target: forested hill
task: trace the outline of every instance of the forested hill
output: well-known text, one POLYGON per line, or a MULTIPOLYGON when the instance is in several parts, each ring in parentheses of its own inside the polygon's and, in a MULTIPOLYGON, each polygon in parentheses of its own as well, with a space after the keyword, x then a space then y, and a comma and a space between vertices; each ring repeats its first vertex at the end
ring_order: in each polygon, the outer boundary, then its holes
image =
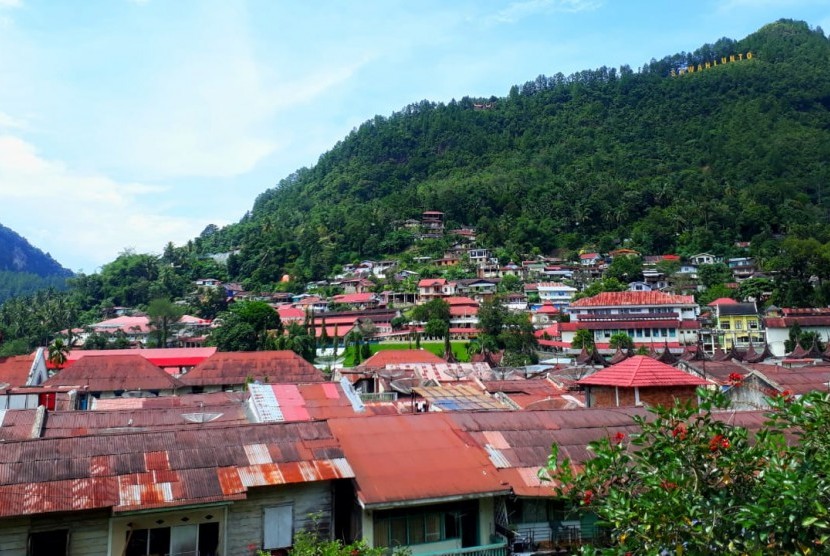
POLYGON ((251 212, 238 223, 196 241, 203 253, 238 247, 243 251, 228 264, 231 278, 266 284, 287 272, 302 280, 321 277, 338 263, 400 252, 413 242, 410 235, 395 224, 429 210, 442 210, 451 225, 475 226, 484 245, 505 247, 516 254, 593 246, 604 250, 624 242, 647 253, 725 252, 736 240, 754 240, 755 245, 783 233, 830 239, 826 210, 830 202, 830 43, 821 29, 782 19, 739 41, 725 38, 694 51, 653 60, 639 68, 601 68, 570 75, 543 76, 511 89, 507 97, 454 101, 446 105, 422 101, 388 117, 377 116, 349 134, 311 168, 301 169, 258 197, 251 212), (692 64, 697 71, 671 76, 692 64))
POLYGON ((7 227, 0 225, 0 303, 6 299, 14 296, 27 294, 42 288, 51 287, 63 288, 67 277, 73 275, 70 271, 64 268, 48 254, 31 245, 26 239, 7 227))

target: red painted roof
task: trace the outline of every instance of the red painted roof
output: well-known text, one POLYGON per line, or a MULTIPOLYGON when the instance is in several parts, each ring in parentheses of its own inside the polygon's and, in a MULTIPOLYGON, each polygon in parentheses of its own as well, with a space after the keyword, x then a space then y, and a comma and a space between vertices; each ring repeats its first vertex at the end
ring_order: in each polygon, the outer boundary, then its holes
POLYGON ((585 253, 580 255, 580 259, 583 260, 594 259, 600 257, 599 253, 585 253))
POLYGON ((700 386, 708 384, 707 381, 646 356, 633 356, 620 363, 606 368, 578 381, 579 385, 616 386, 629 388, 638 387, 679 386, 700 386))
MULTIPOLYGON (((73 350, 68 354, 66 366, 71 364, 86 356, 94 356, 139 355, 159 367, 192 367, 206 359, 216 352, 216 347, 200 347, 198 348, 171 348, 104 350, 73 350)), ((47 361, 47 365, 51 367, 47 361)))
POLYGON ((479 303, 475 300, 471 298, 463 296, 452 296, 443 299, 452 307, 455 306, 473 306, 478 307, 479 303))
POLYGON ((478 306, 457 305, 450 307, 450 316, 473 316, 478 314, 478 306))
POLYGON ((86 356, 61 370, 44 382, 43 386, 72 386, 87 387, 89 391, 96 392, 126 390, 171 390, 183 386, 179 381, 134 351, 133 353, 121 355, 102 355, 86 356))
POLYGON ((534 334, 537 338, 543 338, 547 334, 551 338, 556 338, 560 337, 560 323, 556 322, 549 326, 540 330, 535 331, 534 334))
POLYGON ((722 297, 714 300, 706 305, 710 307, 714 307, 720 305, 734 305, 739 304, 735 299, 722 297))
POLYGON ((276 310, 279 315, 281 320, 285 321, 290 320, 301 320, 305 318, 306 312, 301 309, 294 307, 286 305, 281 305, 276 308, 276 310))
POLYGON ((441 278, 437 279, 423 279, 418 282, 418 288, 423 287, 442 286, 446 284, 448 280, 441 278))
POLYGON ((18 387, 25 386, 35 359, 30 355, 19 355, 21 356, 0 357, 0 384, 8 384, 8 387, 18 387))
POLYGON ((769 317, 764 319, 765 328, 790 328, 796 323, 802 327, 825 327, 830 326, 830 316, 794 316, 790 317, 769 317))
POLYGON ((383 350, 379 351, 363 362, 362 367, 367 368, 375 368, 382 369, 389 365, 416 363, 446 363, 446 361, 431 352, 421 349, 403 349, 399 350, 383 350))
POLYGON ((340 442, 344 453, 355 473, 359 501, 366 507, 390 506, 399 502, 425 500, 437 500, 455 497, 509 492, 509 486, 502 483, 494 466, 481 448, 466 440, 455 430, 449 413, 427 413, 401 416, 376 416, 369 419, 337 419, 329 421, 329 427, 340 442))
POLYGON ((370 293, 355 293, 349 294, 335 295, 332 299, 335 303, 352 304, 368 303, 374 301, 374 294, 370 293))
POLYGON ((604 292, 594 296, 578 300, 571 303, 571 307, 594 307, 617 306, 642 305, 694 305, 695 301, 693 296, 675 295, 657 291, 646 292, 626 291, 624 292, 604 292))
POLYGON ((326 381, 321 372, 294 352, 290 351, 261 351, 257 352, 218 352, 198 365, 180 378, 182 383, 188 385, 241 385, 251 379, 274 384, 320 382, 326 381))
POLYGON ((543 314, 556 314, 560 312, 558 308, 551 303, 547 302, 540 307, 534 313, 543 314))

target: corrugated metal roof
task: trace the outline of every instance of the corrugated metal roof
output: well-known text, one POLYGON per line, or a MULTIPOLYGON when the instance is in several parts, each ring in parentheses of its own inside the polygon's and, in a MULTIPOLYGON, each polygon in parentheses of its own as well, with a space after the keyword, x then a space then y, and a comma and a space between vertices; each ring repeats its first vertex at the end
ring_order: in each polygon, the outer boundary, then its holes
POLYGON ((84 509, 111 508, 116 512, 152 507, 181 505, 240 497, 248 486, 316 481, 354 477, 353 473, 325 422, 225 426, 112 436, 85 436, 68 439, 45 439, 5 442, 0 453, 0 516, 9 516, 84 509))
POLYGON ((436 387, 416 387, 411 390, 420 396, 432 406, 447 411, 474 410, 503 410, 511 408, 496 398, 491 396, 472 386, 465 384, 452 384, 436 387))
POLYGON ((290 384, 320 382, 325 382, 325 378, 319 370, 292 351, 263 351, 259 352, 218 352, 206 359, 179 379, 186 385, 241 385, 252 380, 270 384, 290 384))
POLYGON ((44 382, 44 386, 76 386, 85 387, 90 391, 151 390, 171 390, 183 386, 179 381, 140 355, 134 353, 114 356, 108 355, 86 356, 69 366, 61 370, 44 382))
POLYGON ((455 432, 452 421, 442 412, 405 416, 377 416, 367 419, 336 419, 329 422, 331 429, 340 441, 345 455, 357 478, 358 498, 363 505, 377 507, 410 501, 439 499, 459 496, 482 495, 506 491, 507 487, 502 485, 495 468, 481 448, 466 442, 455 432))

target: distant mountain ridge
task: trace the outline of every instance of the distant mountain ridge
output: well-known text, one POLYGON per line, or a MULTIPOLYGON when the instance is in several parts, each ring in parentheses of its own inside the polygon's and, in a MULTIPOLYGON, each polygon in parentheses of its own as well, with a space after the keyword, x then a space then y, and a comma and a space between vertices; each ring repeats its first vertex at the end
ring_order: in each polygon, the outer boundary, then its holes
POLYGON ((14 231, 0 224, 0 271, 27 272, 41 277, 58 276, 68 277, 72 275, 71 271, 63 267, 49 254, 33 246, 23 237, 14 231))
POLYGON ((63 267, 50 255, 33 246, 23 237, 14 231, 0 224, 0 303, 9 298, 34 292, 40 289, 51 288, 62 289, 66 287, 66 279, 74 274, 71 271, 63 267))

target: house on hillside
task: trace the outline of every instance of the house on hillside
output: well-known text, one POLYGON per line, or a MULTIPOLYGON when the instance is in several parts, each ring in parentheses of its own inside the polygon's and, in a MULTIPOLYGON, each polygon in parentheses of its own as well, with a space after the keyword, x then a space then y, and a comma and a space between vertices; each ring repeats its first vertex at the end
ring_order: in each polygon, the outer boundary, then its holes
POLYGON ((782 308, 775 314, 768 313, 764 320, 764 329, 766 341, 773 355, 777 357, 783 357, 787 352, 785 342, 789 340, 790 329, 797 324, 803 332, 814 332, 824 341, 830 340, 830 308, 782 308))
POLYGON ((325 378, 319 370, 292 351, 261 351, 257 352, 218 352, 200 363, 190 371, 180 377, 181 383, 193 393, 212 392, 234 390, 239 391, 244 390, 247 383, 254 381, 275 384, 324 382, 325 378))
POLYGON ((563 310, 569 306, 573 298, 577 292, 576 288, 567 285, 560 282, 542 282, 537 284, 537 289, 540 300, 544 303, 549 303, 559 310, 563 310))

